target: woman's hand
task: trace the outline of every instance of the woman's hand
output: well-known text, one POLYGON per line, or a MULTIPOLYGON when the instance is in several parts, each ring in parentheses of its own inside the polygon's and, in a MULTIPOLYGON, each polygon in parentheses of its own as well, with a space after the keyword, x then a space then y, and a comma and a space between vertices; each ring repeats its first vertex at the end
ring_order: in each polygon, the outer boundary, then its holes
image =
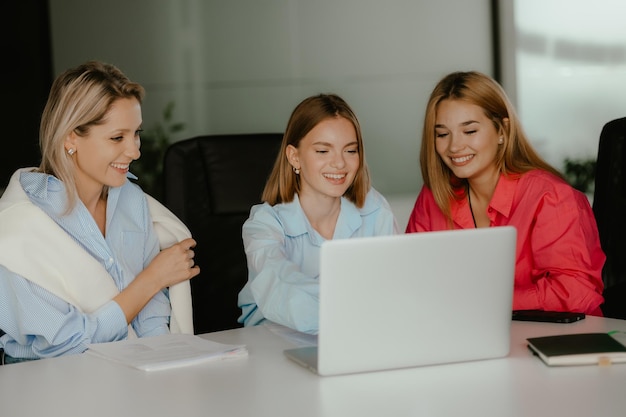
POLYGON ((199 274, 200 268, 195 264, 194 259, 195 254, 193 250, 197 242, 192 238, 188 238, 161 251, 152 261, 144 271, 149 273, 156 281, 160 283, 160 289, 171 286, 180 282, 191 279, 199 274))
POLYGON ((155 294, 163 289, 192 278, 199 274, 200 269, 194 262, 194 248, 196 244, 195 239, 189 238, 161 251, 143 271, 122 291, 114 299, 120 306, 124 312, 128 324, 134 318, 155 294))

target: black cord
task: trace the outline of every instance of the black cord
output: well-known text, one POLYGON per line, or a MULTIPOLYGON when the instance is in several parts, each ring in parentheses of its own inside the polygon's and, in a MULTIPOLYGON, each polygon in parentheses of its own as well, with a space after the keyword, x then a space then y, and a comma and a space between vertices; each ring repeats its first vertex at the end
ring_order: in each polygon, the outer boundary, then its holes
POLYGON ((469 185, 467 189, 468 201, 470 210, 475 228, 477 228, 477 225, 474 214, 471 201, 469 185))

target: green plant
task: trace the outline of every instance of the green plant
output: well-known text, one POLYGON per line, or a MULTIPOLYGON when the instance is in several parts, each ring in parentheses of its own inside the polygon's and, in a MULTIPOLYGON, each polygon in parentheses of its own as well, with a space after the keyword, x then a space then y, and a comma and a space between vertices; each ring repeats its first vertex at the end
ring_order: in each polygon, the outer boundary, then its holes
POLYGON ((176 133, 184 130, 185 126, 183 122, 173 122, 174 102, 170 101, 163 110, 162 115, 162 119, 140 133, 141 145, 141 157, 131 165, 131 172, 138 177, 137 182, 145 192, 149 194, 158 200, 162 200, 163 186, 163 161, 165 152, 171 141, 171 136, 176 133))
POLYGON ((574 159, 566 158, 564 161, 564 172, 565 176, 573 187, 585 193, 592 192, 595 178, 596 159, 592 158, 586 159, 574 159))

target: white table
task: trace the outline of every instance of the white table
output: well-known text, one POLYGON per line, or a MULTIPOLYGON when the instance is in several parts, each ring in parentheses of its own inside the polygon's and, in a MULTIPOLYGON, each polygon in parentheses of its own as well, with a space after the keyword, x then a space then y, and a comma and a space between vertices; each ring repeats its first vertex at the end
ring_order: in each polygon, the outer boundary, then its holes
POLYGON ((507 358, 474 362, 320 378, 284 357, 282 350, 293 346, 288 340, 263 327, 239 329, 209 334, 202 336, 219 342, 248 345, 249 357, 165 371, 143 372, 87 355, 77 355, 4 366, 0 366, 0 414, 7 417, 26 416, 169 416, 249 416, 317 416, 357 417, 376 416, 491 416, 504 417, 527 416, 609 417, 626 415, 626 365, 549 368, 528 352, 525 341, 527 337, 557 334, 618 330, 626 331, 626 321, 588 317, 583 321, 572 324, 553 324, 513 322, 511 353, 507 358))

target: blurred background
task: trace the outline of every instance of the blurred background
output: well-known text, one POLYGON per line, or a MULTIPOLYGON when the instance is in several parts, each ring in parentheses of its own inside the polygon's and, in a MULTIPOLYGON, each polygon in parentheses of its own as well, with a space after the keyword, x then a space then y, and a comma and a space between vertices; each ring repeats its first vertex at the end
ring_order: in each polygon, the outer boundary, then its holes
MULTIPOLYGON (((25 0, 2 5, 8 19, 2 30, 4 63, 2 118, 5 147, 1 153, 0 189, 17 167, 38 165, 37 135, 39 119, 52 79, 65 69, 94 58, 112 63, 148 90, 143 109, 145 130, 165 129, 167 142, 212 133, 282 132, 295 105, 309 95, 331 91, 344 97, 353 107, 362 124, 366 154, 376 188, 390 199, 411 205, 422 184, 418 163, 422 118, 429 93, 440 78, 454 70, 479 70, 500 80, 513 101, 529 136, 543 155, 559 169, 565 169, 565 160, 594 161, 600 129, 609 120, 626 116, 626 26, 622 24, 626 3, 619 0, 421 0, 140 0, 25 0)), ((403 206, 399 215, 404 223, 403 212, 411 208, 403 206)))

